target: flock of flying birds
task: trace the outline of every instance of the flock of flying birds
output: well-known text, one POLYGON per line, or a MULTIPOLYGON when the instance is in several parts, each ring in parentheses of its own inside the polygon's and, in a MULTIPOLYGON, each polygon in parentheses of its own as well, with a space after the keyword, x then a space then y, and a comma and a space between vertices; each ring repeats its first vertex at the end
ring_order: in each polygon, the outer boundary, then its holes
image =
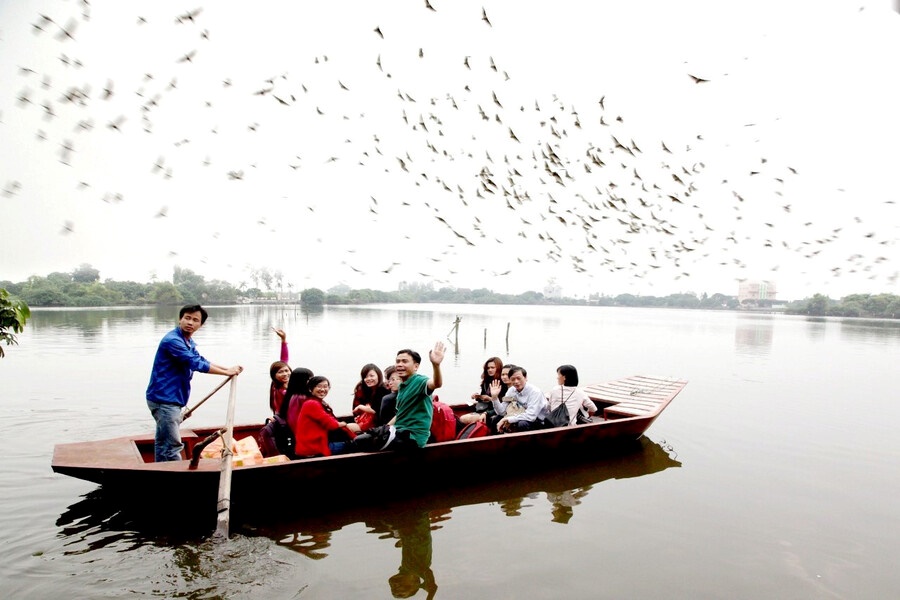
MULTIPOLYGON (((143 136, 141 143, 159 152, 145 170, 151 177, 175 181, 184 173, 219 169, 217 177, 239 186, 256 186, 276 168, 287 181, 308 171, 334 170, 339 176, 382 181, 361 198, 332 201, 365 204, 365 217, 374 223, 401 215, 403 231, 416 231, 426 221, 441 233, 443 244, 431 244, 433 238, 406 234, 407 248, 425 256, 434 268, 407 264, 405 251, 374 266, 349 242, 342 264, 349 271, 374 278, 392 272, 447 284, 467 260, 485 261, 480 269, 496 277, 516 277, 526 263, 554 263, 601 284, 606 272, 650 279, 658 270, 676 279, 689 278, 696 264, 715 264, 730 270, 735 280, 750 276, 745 255, 771 251, 770 271, 778 271, 777 256, 787 253, 815 262, 843 235, 859 235, 861 250, 828 267, 833 275, 883 272, 897 242, 857 215, 852 223, 834 226, 821 215, 798 215, 791 194, 799 169, 759 156, 744 164, 723 164, 720 146, 709 145, 703 130, 673 141, 633 134, 630 118, 612 92, 600 92, 586 105, 531 87, 528 97, 515 82, 528 76, 510 71, 492 56, 460 55, 443 91, 416 83, 422 68, 408 69, 410 56, 426 66, 433 53, 447 55, 447 49, 379 47, 392 39, 390 23, 371 23, 370 40, 345 73, 346 59, 321 55, 297 58, 298 68, 251 81, 223 78, 201 100, 178 98, 200 75, 216 31, 200 8, 175 14, 163 25, 146 16, 134 15, 133 27, 178 28, 196 43, 189 48, 164 48, 171 55, 167 72, 144 72, 137 89, 124 89, 114 78, 90 82, 78 74, 85 68, 77 49, 91 16, 91 3, 82 0, 78 16, 37 15, 31 25, 34 38, 54 38, 50 48, 59 52, 53 74, 21 64, 13 111, 0 115, 0 122, 27 114, 40 119, 35 142, 53 148, 58 162, 71 167, 76 191, 97 190, 98 184, 80 179, 79 152, 91 133, 104 132, 104 145, 143 136), (271 142, 271 132, 287 122, 291 127, 331 131, 344 140, 294 146, 286 156, 268 154, 263 165, 250 152, 271 142), (174 139, 167 124, 173 113, 165 107, 192 102, 213 114, 224 104, 242 121, 198 120, 174 139), (216 157, 220 147, 247 146, 222 163, 216 157), (383 113, 369 114, 373 97, 383 102, 383 113), (790 221, 792 234, 780 237, 780 225, 790 221), (67 131, 55 140, 53 131, 67 131)), ((713 74, 684 72, 684 82, 698 94, 716 83, 713 74)), ((284 208, 313 219, 320 206, 285 197, 284 208)), ((471 26, 492 30, 498 25, 483 7, 471 14, 471 26)), ((0 190, 7 199, 28 194, 22 182, 10 177, 0 190)), ((129 200, 127 189, 101 191, 99 199, 114 206, 129 200)), ((253 215, 244 227, 278 228, 272 215, 253 215)), ((150 218, 164 220, 177 209, 173 199, 147 213, 150 218)), ((441 6, 425 0, 420 9, 439 19, 441 6)), ((62 225, 61 234, 78 235, 75 216, 62 225)), ((302 196, 328 196, 324 190, 304 190, 302 196)))

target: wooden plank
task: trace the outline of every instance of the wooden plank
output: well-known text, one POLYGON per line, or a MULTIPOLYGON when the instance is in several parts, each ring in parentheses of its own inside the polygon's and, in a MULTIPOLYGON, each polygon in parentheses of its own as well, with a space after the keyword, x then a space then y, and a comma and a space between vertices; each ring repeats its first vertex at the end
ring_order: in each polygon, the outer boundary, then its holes
POLYGON ((604 411, 604 417, 608 419, 617 416, 624 416, 628 417, 633 416, 643 416, 654 412, 641 407, 633 408, 624 406, 620 404, 605 408, 604 411))
POLYGON ((630 390, 624 390, 609 386, 605 385, 601 386, 589 386, 584 388, 584 390, 587 394, 604 399, 615 400, 626 398, 630 396, 630 390))
POLYGON ((652 412, 657 409, 657 405, 650 405, 632 402, 624 402, 612 406, 609 408, 620 409, 627 409, 640 410, 646 412, 652 412))
POLYGON ((610 395, 629 397, 639 397, 664 399, 670 396, 671 390, 666 386, 658 386, 652 388, 648 388, 640 386, 622 386, 617 389, 614 388, 610 393, 610 395))
POLYGON ((586 386, 584 389, 588 396, 597 401, 615 404, 626 402, 662 405, 668 401, 683 388, 686 382, 681 380, 655 377, 635 376, 595 385, 586 386))
POLYGON ((616 406, 625 405, 630 406, 641 407, 650 410, 654 410, 663 403, 659 402, 647 401, 635 399, 629 399, 629 400, 617 403, 612 406, 616 406))
POLYGON ((656 405, 660 404, 666 401, 669 396, 648 396, 625 394, 602 394, 604 395, 597 394, 592 390, 585 390, 589 398, 608 403, 632 402, 633 401, 646 403, 656 405))
POLYGON ((687 382, 675 379, 643 376, 635 376, 585 387, 585 391, 593 400, 613 405, 605 408, 603 412, 604 417, 612 419, 645 416, 659 411, 676 395, 681 391, 687 382))

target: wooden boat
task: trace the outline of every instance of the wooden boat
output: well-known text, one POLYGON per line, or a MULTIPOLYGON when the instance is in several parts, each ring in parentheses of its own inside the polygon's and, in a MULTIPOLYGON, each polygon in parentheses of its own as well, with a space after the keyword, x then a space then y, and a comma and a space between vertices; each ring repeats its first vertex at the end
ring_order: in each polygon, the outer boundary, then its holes
MULTIPOLYGON (((391 452, 357 453, 268 464, 234 465, 231 476, 231 507, 238 512, 270 504, 275 490, 301 503, 358 495, 364 487, 367 500, 377 493, 389 495, 437 489, 455 481, 472 481, 521 474, 523 465, 530 471, 543 465, 559 465, 561 461, 602 459, 604 446, 638 439, 688 382, 678 379, 644 376, 634 376, 582 388, 599 408, 590 424, 429 444, 421 451, 409 453, 391 452), (383 487, 371 482, 383 482, 383 487)), ((189 460, 154 463, 153 433, 96 441, 55 445, 52 466, 54 472, 101 484, 105 491, 129 503, 154 502, 157 490, 175 490, 180 497, 193 499, 196 504, 209 507, 216 501, 222 459, 200 459, 192 469, 189 460)), ((194 446, 218 428, 181 429, 187 457, 194 446)), ((263 425, 234 425, 234 440, 255 437, 263 425)), ((458 415, 472 411, 471 405, 461 404, 452 407, 458 415)))
MULTIPOLYGON (((285 511, 256 511, 240 520, 243 531, 267 537, 279 544, 302 553, 316 552, 319 558, 323 549, 312 541, 355 523, 366 523, 368 532, 377 535, 385 533, 377 523, 388 523, 404 515, 425 511, 435 514, 466 506, 495 504, 508 516, 539 494, 584 497, 599 485, 611 480, 621 480, 647 476, 682 466, 673 449, 644 435, 640 438, 604 449, 603 460, 554 465, 553 469, 523 474, 518 477, 479 482, 469 485, 459 484, 381 503, 370 502, 367 494, 364 502, 332 503, 314 510, 294 510, 293 504, 285 511)), ((208 505, 205 519, 194 514, 162 512, 124 505, 98 487, 76 500, 62 512, 56 522, 63 536, 80 536, 88 529, 98 536, 125 531, 135 538, 157 539, 161 536, 174 535, 181 539, 202 538, 208 536, 212 518, 208 505)))

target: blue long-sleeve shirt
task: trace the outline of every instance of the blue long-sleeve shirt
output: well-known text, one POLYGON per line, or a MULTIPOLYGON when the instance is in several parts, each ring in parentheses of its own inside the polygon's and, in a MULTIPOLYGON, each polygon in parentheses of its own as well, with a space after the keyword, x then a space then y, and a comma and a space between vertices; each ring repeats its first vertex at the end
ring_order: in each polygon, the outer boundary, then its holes
POLYGON ((209 361, 200 355, 196 348, 196 343, 191 339, 185 339, 180 328, 176 327, 162 338, 156 353, 146 394, 148 401, 186 406, 190 395, 190 384, 194 370, 207 373, 211 367, 209 361))

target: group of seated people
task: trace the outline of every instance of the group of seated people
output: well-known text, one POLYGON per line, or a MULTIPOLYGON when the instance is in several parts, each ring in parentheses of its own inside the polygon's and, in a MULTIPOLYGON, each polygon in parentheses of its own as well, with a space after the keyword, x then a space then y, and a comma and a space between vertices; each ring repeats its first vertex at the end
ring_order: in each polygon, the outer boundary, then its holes
POLYGON ((462 424, 477 422, 485 423, 493 433, 517 432, 550 427, 550 414, 561 404, 566 403, 570 426, 576 424, 579 413, 591 417, 597 410, 596 404, 578 386, 579 382, 577 370, 573 365, 562 365, 556 370, 558 387, 553 387, 548 394, 527 381, 527 372, 523 367, 511 364, 503 364, 501 358, 493 357, 485 362, 482 373, 480 391, 471 395, 475 403, 474 411, 459 418, 462 424))
MULTIPOLYGON (((269 394, 270 409, 289 425, 294 435, 293 457, 331 456, 364 449, 362 441, 372 435, 361 436, 357 443, 357 435, 387 427, 395 418, 397 393, 402 381, 393 364, 383 370, 373 363, 364 365, 354 391, 352 407, 354 422, 338 420, 326 399, 330 389, 330 380, 305 368, 291 369, 287 362, 289 357, 285 331, 273 329, 281 339, 281 359, 270 366, 271 384, 269 394)), ((550 413, 564 402, 570 416, 569 425, 574 425, 580 413, 589 417, 596 412, 596 406, 578 386, 578 372, 573 365, 562 365, 557 370, 557 386, 546 394, 527 380, 527 371, 522 367, 506 363, 496 356, 484 362, 479 391, 470 396, 474 403, 472 412, 455 418, 457 433, 471 423, 484 423, 491 433, 506 433, 551 427, 550 413)))

